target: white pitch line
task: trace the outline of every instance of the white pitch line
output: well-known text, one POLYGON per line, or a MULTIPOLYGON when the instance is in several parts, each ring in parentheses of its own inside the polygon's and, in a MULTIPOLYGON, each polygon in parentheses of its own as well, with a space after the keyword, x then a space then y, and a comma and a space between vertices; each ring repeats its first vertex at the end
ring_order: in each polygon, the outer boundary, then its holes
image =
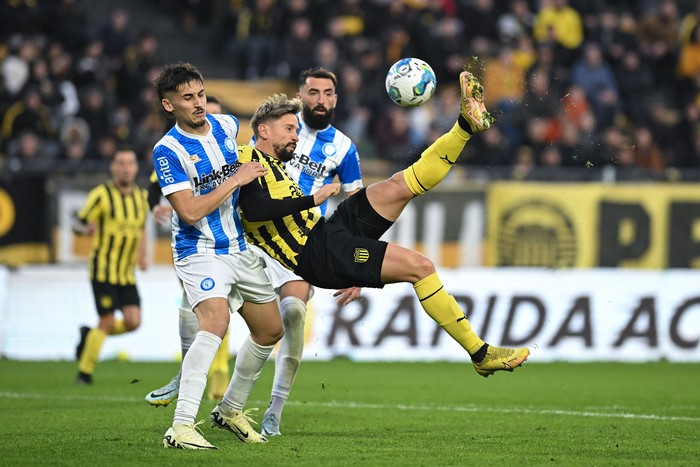
MULTIPOLYGON (((286 405, 351 409, 395 410, 412 411, 434 411, 476 413, 525 414, 542 415, 555 415, 579 417, 610 418, 647 420, 658 421, 682 421, 700 423, 700 417, 674 416, 651 414, 612 412, 579 411, 555 409, 537 409, 520 407, 500 408, 473 406, 447 406, 413 405, 396 404, 396 405, 330 401, 331 402, 299 401, 288 401, 286 405)), ((53 399, 116 402, 132 402, 145 403, 143 398, 108 396, 80 395, 67 395, 57 396, 52 394, 28 393, 0 392, 0 398, 11 399, 53 399)), ((261 400, 249 401, 249 405, 260 405, 265 406, 268 402, 261 400)))

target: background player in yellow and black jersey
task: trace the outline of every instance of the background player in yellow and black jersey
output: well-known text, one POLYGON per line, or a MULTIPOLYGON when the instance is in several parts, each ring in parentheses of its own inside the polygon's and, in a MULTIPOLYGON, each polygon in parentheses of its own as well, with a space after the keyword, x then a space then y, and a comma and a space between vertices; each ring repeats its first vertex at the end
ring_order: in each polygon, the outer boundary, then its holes
POLYGON ((113 155, 110 165, 111 179, 90 190, 85 204, 78 214, 73 228, 76 233, 93 235, 93 243, 89 261, 89 272, 99 319, 98 326, 91 329, 85 326, 80 328, 81 338, 75 354, 79 361, 79 371, 76 382, 80 384, 90 384, 99 353, 106 337, 132 331, 138 328, 141 320, 140 299, 136 285, 134 269, 137 264, 143 270, 148 266, 145 251, 144 231, 148 214, 147 191, 136 184, 138 169, 137 156, 132 149, 120 149, 113 155), (122 318, 115 318, 115 310, 121 310, 122 318))

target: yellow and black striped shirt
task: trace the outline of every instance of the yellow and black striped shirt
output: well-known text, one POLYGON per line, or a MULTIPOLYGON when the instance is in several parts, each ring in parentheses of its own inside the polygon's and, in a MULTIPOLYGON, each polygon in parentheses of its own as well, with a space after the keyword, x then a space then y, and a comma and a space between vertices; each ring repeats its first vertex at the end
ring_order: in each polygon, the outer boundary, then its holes
POLYGON ((313 197, 305 195, 294 180, 289 175, 285 169, 284 163, 250 146, 241 145, 239 149, 239 163, 257 161, 269 169, 268 174, 241 188, 239 203, 241 207, 243 224, 248 241, 258 246, 290 270, 294 270, 297 264, 297 257, 307 240, 307 234, 321 218, 320 210, 313 205, 313 197), (275 215, 282 211, 287 215, 275 215))
POLYGON ((78 214, 78 219, 85 224, 96 224, 90 261, 90 278, 99 282, 105 282, 116 285, 135 285, 134 265, 136 265, 138 250, 149 210, 147 202, 147 191, 135 185, 132 194, 123 195, 110 180, 91 190, 84 206, 78 214))

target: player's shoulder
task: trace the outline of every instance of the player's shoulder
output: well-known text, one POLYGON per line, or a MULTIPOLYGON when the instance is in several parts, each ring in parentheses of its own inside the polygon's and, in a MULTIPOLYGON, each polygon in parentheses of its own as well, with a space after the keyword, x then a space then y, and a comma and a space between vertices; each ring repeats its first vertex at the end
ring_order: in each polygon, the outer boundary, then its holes
POLYGON ((211 121, 216 122, 220 124, 224 127, 233 127, 237 129, 239 128, 239 124, 238 120, 234 115, 228 114, 207 114, 208 119, 211 121))
POLYGON ((239 162, 248 162, 253 159, 254 151, 254 147, 250 145, 244 144, 238 146, 238 154, 239 162))

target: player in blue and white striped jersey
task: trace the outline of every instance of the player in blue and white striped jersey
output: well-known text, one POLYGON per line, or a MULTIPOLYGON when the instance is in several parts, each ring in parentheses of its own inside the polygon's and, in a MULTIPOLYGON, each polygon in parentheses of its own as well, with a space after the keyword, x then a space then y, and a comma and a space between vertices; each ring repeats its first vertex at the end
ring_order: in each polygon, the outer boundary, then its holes
POLYGON ((205 114, 206 98, 202 76, 192 64, 179 63, 164 67, 154 84, 164 109, 175 118, 176 125, 155 145, 152 158, 161 189, 173 208, 172 226, 173 236, 172 243, 175 269, 199 322, 199 331, 182 361, 179 394, 172 425, 164 435, 163 446, 188 449, 216 449, 196 429, 195 420, 206 384, 206 375, 229 325, 230 311, 239 311, 251 331, 239 354, 248 364, 237 365, 230 385, 221 403, 210 413, 213 424, 244 436, 239 438, 249 442, 266 442, 265 438, 253 430, 249 423, 250 419, 242 409, 264 363, 283 332, 276 296, 257 256, 247 246, 238 212, 238 191, 240 187, 266 174, 267 170, 258 163, 239 164, 236 141, 238 122, 231 116, 205 114))
MULTIPOLYGON (((337 80, 334 74, 321 68, 315 68, 303 72, 299 78, 299 90, 297 97, 303 102, 302 112, 298 114, 300 127, 299 138, 293 159, 285 164, 288 172, 306 194, 313 194, 323 185, 332 182, 337 175, 341 188, 348 197, 363 187, 361 175, 359 154, 355 145, 350 138, 332 125, 338 97, 336 93, 337 80)), ((321 206, 322 215, 326 213, 327 202, 321 206)))
MULTIPOLYGON (((297 115, 299 122, 299 139, 292 159, 285 163, 287 171, 306 195, 313 195, 323 186, 332 182, 337 177, 346 196, 352 195, 363 186, 361 176, 359 156, 355 144, 343 133, 331 125, 337 101, 337 79, 334 73, 322 68, 313 68, 300 73, 297 97, 302 101, 302 111, 297 115)), ((285 330, 276 358, 274 379, 269 407, 264 414, 260 432, 268 437, 281 434, 279 429, 282 412, 297 373, 303 352, 305 319, 308 301, 314 292, 310 284, 281 265, 258 248, 252 246, 265 260, 268 275, 280 296, 280 310, 285 330)), ((336 292, 338 303, 346 304, 356 299, 361 289, 354 287, 336 292)), ((327 201, 320 206, 322 214, 326 213, 327 201)))

